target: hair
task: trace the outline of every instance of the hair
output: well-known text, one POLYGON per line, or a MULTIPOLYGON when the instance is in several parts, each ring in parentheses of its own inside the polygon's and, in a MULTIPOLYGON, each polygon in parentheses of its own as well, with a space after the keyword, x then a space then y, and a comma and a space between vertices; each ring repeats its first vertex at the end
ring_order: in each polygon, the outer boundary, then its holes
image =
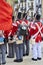
POLYGON ((0 30, 0 36, 3 36, 3 32, 4 31, 0 30))
POLYGON ((27 19, 27 15, 25 14, 28 14, 24 12, 23 14, 23 18, 27 19))
POLYGON ((41 17, 38 13, 36 16, 37 21, 38 20, 40 20, 40 16, 41 17))
POLYGON ((20 19, 21 19, 21 17, 22 13, 20 12, 18 12, 18 14, 17 18, 20 19))
POLYGON ((36 17, 36 13, 35 12, 34 17, 36 17))
POLYGON ((12 16, 12 20, 14 20, 14 16, 12 16))
POLYGON ((40 20, 40 16, 41 18, 40 14, 35 13, 34 16, 36 19, 36 20, 40 20))

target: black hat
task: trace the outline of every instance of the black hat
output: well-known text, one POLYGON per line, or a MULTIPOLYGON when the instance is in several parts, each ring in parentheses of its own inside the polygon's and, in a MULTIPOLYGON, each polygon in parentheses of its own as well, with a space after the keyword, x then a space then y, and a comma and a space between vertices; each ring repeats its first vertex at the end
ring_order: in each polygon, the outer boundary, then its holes
POLYGON ((23 13, 19 12, 18 11, 18 15, 17 18, 20 19, 21 19, 21 14, 23 13))

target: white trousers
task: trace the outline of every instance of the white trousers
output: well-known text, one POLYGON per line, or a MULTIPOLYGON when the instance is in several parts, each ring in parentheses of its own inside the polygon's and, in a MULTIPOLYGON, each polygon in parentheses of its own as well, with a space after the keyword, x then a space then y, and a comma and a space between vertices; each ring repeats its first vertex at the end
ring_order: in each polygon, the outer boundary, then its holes
POLYGON ((32 54, 34 59, 37 59, 37 57, 40 58, 42 57, 41 47, 41 43, 36 43, 32 45, 32 54))

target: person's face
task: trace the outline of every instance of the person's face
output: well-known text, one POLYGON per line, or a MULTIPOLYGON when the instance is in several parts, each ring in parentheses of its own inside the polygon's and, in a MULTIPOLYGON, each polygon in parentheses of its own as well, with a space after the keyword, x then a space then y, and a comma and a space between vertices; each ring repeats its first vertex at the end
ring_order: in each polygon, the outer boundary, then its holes
POLYGON ((0 30, 0 36, 4 35, 3 34, 2 30, 1 32, 0 30))
POLYGON ((33 17, 34 22, 36 19, 36 17, 33 17))

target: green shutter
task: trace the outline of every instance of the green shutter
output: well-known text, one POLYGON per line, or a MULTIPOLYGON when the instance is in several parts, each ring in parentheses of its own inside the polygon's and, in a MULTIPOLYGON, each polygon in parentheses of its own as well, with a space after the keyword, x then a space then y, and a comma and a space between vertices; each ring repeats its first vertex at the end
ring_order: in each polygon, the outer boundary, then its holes
POLYGON ((18 0, 15 0, 15 3, 18 3, 18 0))

